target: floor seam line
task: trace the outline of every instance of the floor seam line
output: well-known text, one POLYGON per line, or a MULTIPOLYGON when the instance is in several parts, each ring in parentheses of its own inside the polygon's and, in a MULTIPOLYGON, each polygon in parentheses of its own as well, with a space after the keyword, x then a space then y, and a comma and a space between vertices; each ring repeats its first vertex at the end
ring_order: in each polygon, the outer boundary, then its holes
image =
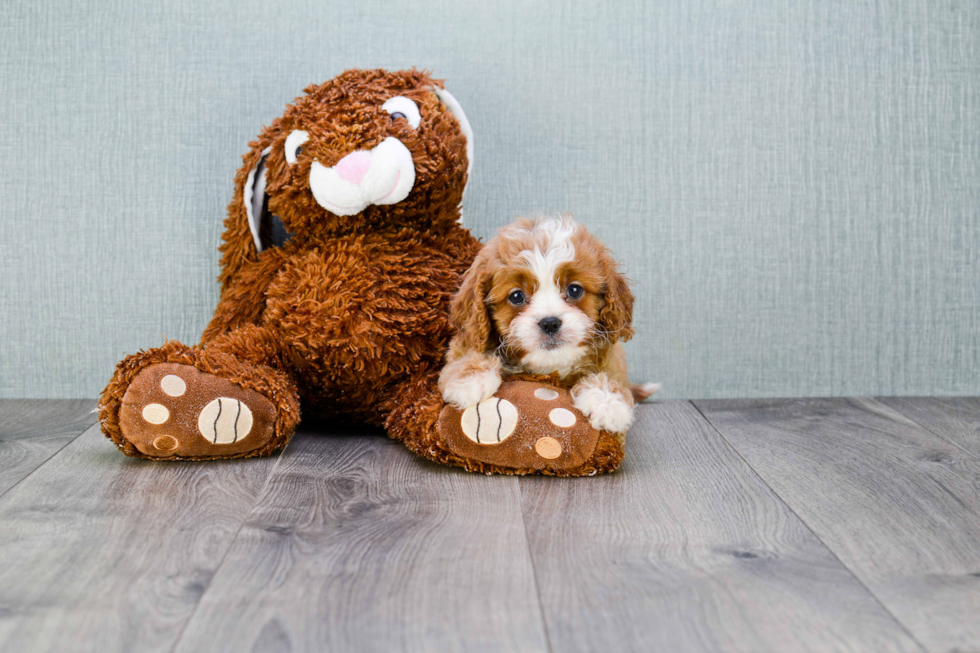
POLYGON ((205 585, 197 602, 181 628, 179 634, 170 650, 174 653, 185 635, 188 627, 204 598, 210 586, 222 567, 245 525, 259 504, 285 454, 285 448, 277 458, 275 463, 270 471, 264 484, 256 496, 256 500, 243 519, 216 567, 205 585))
MULTIPOLYGON (((972 459, 980 462, 980 456, 966 449, 956 442, 933 430, 915 418, 905 412, 886 403, 882 402, 879 398, 871 396, 864 396, 860 399, 870 400, 898 413, 923 430, 955 448, 972 459)), ((943 397, 927 397, 927 399, 943 399, 943 397)))
POLYGON ((0 493, 0 500, 8 493, 39 471, 43 467, 56 456, 71 444, 94 428, 99 427, 98 420, 72 437, 49 456, 40 463, 31 471, 8 488, 0 493))
POLYGON ((869 594, 895 622, 920 648, 923 653, 930 651, 891 610, 881 599, 857 574, 854 570, 841 559, 838 555, 819 535, 787 501, 742 455, 720 430, 697 405, 694 400, 688 400, 689 402, 711 428, 753 473, 773 494, 801 523, 833 557, 869 594))
POLYGON ((536 597, 538 601, 539 610, 547 651, 552 652, 553 648, 550 641, 550 635, 548 623, 546 617, 538 579, 534 556, 531 548, 528 534, 526 513, 524 506, 523 495, 521 487, 524 479, 517 477, 517 493, 520 506, 524 536, 528 557, 531 567, 536 597))

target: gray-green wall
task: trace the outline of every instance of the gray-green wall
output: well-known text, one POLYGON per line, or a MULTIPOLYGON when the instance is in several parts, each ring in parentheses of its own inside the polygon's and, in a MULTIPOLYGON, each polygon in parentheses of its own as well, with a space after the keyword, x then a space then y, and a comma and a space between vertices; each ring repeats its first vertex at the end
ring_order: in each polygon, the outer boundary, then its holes
POLYGON ((889 394, 980 394, 980 3, 927 0, 888 2, 634 0, 570 3, 533 1, 353 2, 201 1, 147 3, 7 1, 0 6, 0 321, 0 397, 95 396, 122 355, 173 338, 195 342, 216 303, 217 245, 234 175, 248 141, 309 83, 324 80, 349 67, 429 67, 462 102, 476 131, 476 161, 465 213, 474 233, 484 238, 519 213, 535 210, 570 210, 614 247, 635 283, 637 336, 630 346, 635 378, 665 382, 664 397, 889 394))

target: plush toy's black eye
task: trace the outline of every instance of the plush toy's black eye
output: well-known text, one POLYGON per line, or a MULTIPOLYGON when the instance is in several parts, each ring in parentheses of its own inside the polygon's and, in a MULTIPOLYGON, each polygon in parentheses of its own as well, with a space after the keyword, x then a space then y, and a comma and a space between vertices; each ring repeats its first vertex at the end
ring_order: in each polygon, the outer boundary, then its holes
POLYGON ((581 298, 584 293, 584 289, 581 285, 573 283, 568 286, 566 290, 566 294, 568 298, 573 300, 581 298))
POLYGON ((520 290, 513 290, 508 297, 508 301, 512 304, 516 306, 523 304, 526 300, 524 292, 520 290))
POLYGON ((419 128, 421 117, 417 103, 405 96, 394 96, 383 103, 382 109, 388 113, 393 121, 399 118, 405 119, 413 129, 419 128))
POLYGON ((284 144, 284 153, 287 163, 291 165, 295 164, 304 144, 309 140, 309 133, 303 130, 294 130, 288 136, 284 144))

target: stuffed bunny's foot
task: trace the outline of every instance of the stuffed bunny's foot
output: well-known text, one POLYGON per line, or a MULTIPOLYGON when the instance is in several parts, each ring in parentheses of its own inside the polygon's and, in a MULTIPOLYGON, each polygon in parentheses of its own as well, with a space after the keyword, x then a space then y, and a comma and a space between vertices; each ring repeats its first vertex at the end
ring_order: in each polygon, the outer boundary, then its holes
POLYGON ((161 363, 145 367, 132 381, 123 398, 118 418, 123 437, 146 456, 156 458, 222 458, 239 456, 263 448, 273 438, 276 415, 275 406, 261 394, 239 386, 218 376, 201 371, 192 366, 174 363, 161 363))
POLYGON ((448 404, 441 411, 438 426, 439 440, 462 465, 473 471, 520 474, 537 473, 567 476, 579 476, 614 471, 622 458, 623 449, 613 434, 594 427, 576 406, 568 390, 550 383, 527 380, 509 380, 502 383, 494 396, 461 410, 448 404))

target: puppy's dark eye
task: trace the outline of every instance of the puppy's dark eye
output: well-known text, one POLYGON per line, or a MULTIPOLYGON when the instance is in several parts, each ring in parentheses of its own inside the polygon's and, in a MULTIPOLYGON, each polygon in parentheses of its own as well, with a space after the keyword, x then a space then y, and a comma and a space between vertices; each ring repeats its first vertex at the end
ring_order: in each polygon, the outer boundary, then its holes
POLYGON ((568 298, 573 300, 578 299, 582 297, 584 293, 584 289, 581 285, 572 283, 568 286, 566 290, 566 294, 568 298))
POLYGON ((523 291, 519 290, 514 290, 508 297, 508 301, 513 305, 517 306, 522 305, 526 301, 526 297, 523 291))
POLYGON ((406 119, 406 115, 400 112, 394 112, 390 114, 391 119, 394 120, 401 118, 406 119))
POLYGON ((304 148, 301 144, 300 146, 296 148, 294 157, 298 159, 299 155, 300 157, 302 153, 304 149, 304 148))

